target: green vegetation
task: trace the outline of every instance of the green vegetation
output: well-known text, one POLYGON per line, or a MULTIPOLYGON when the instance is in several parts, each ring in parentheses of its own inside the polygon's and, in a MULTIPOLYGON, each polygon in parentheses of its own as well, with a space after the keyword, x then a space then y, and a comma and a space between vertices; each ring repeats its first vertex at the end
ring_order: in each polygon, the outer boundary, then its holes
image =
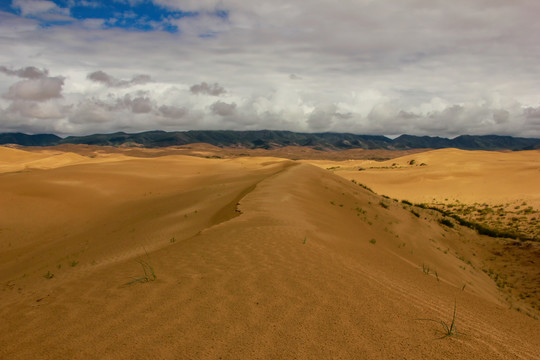
POLYGON ((54 278, 54 274, 49 271, 47 271, 47 273, 43 276, 47 279, 51 279, 54 278))
POLYGON ((141 283, 153 281, 157 279, 154 269, 151 263, 150 258, 147 252, 145 251, 146 256, 146 260, 142 258, 137 259, 136 262, 141 265, 142 268, 144 273, 144 276, 136 278, 125 284, 126 285, 130 285, 139 282, 143 282, 141 283))
POLYGON ((356 180, 352 179, 351 182, 358 185, 366 190, 370 191, 370 192, 374 193, 374 191, 370 188, 367 186, 361 183, 358 183, 356 180))
MULTIPOLYGON (((467 227, 477 231, 479 234, 497 238, 504 238, 517 239, 518 237, 522 240, 535 240, 535 239, 520 235, 513 231, 509 231, 501 229, 497 229, 491 228, 479 223, 467 220, 454 213, 439 208, 434 206, 430 206, 426 204, 415 204, 415 206, 424 209, 428 210, 432 210, 440 213, 445 216, 449 217, 457 221, 459 225, 467 227)), ((440 221, 443 225, 445 223, 442 221, 448 222, 448 220, 444 219, 440 221)))
POLYGON ((452 228, 454 227, 454 223, 447 219, 443 218, 444 219, 440 219, 439 222, 444 225, 449 227, 452 228))
POLYGON ((377 240, 376 242, 376 239, 373 238, 368 241, 372 244, 376 244, 377 240))
POLYGON ((450 325, 449 325, 445 322, 441 320, 427 319, 417 319, 415 320, 424 321, 430 321, 438 323, 443 327, 444 333, 444 335, 439 339, 443 339, 454 335, 454 336, 458 337, 458 333, 456 325, 456 313, 457 305, 455 300, 454 305, 454 309, 452 319, 450 325))

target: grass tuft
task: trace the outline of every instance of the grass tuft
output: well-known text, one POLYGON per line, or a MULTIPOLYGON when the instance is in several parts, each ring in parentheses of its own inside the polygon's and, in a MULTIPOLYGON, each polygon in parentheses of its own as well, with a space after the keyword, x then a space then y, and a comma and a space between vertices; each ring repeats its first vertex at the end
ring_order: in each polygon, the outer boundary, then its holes
POLYGON ((450 325, 449 325, 445 322, 441 320, 427 319, 417 319, 415 320, 424 321, 430 321, 438 323, 442 326, 444 331, 444 335, 440 338, 438 339, 442 339, 453 336, 458 337, 458 333, 456 325, 456 313, 457 305, 455 300, 454 305, 454 307, 452 319, 450 325))
POLYGON ((440 223, 451 228, 455 227, 454 226, 454 223, 447 219, 443 218, 444 219, 439 220, 440 223))
POLYGON ((139 264, 140 264, 143 270, 144 274, 144 276, 136 278, 125 284, 126 285, 130 285, 136 283, 143 283, 147 282, 154 281, 157 279, 157 275, 156 275, 152 264, 151 263, 150 258, 148 254, 145 249, 146 259, 146 261, 144 258, 140 258, 135 261, 139 264))

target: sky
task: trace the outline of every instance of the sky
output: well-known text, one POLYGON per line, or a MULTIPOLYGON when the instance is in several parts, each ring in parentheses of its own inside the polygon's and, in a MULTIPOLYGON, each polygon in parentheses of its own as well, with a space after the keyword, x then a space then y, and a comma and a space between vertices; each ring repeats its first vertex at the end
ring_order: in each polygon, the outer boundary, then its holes
POLYGON ((339 0, 274 0, 270 1, 218 0, 0 0, 0 132, 53 133, 61 136, 116 132, 204 130, 288 130, 302 132, 342 132, 396 136, 403 134, 453 137, 464 134, 479 135, 493 134, 540 138, 540 0, 339 0))

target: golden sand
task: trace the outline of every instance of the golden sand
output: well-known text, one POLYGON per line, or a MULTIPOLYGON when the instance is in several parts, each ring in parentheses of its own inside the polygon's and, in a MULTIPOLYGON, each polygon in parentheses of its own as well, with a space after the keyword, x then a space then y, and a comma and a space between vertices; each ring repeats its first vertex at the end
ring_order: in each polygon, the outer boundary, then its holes
MULTIPOLYGON (((540 335, 533 307, 530 316, 515 310, 491 277, 483 271, 492 255, 485 243, 503 241, 481 236, 469 228, 442 226, 439 213, 421 209, 417 218, 406 205, 378 196, 344 178, 353 174, 376 190, 398 198, 420 197, 428 190, 439 196, 453 196, 454 192, 436 193, 445 187, 426 180, 420 189, 413 187, 422 179, 432 179, 453 162, 469 177, 478 173, 460 151, 413 154, 415 160, 429 165, 412 169, 416 177, 400 176, 401 169, 357 171, 355 163, 335 165, 316 163, 322 167, 342 166, 342 175, 307 163, 268 157, 213 159, 176 155, 144 158, 103 151, 90 156, 59 151, 31 152, 0 147, 0 359, 378 359, 536 359, 540 349, 540 335), (446 336, 441 320, 450 326, 455 305, 458 336, 446 336)), ((540 175, 534 168, 536 154, 505 154, 478 154, 492 166, 481 169, 482 179, 496 196, 536 197, 538 193, 525 178, 517 188, 510 180, 495 188, 490 179, 505 173, 497 165, 496 157, 514 170, 506 172, 513 179, 540 175)), ((470 187, 456 171, 448 181, 470 187)), ((392 161, 405 167, 408 157, 392 161)), ((529 254, 539 254, 536 243, 529 254)))

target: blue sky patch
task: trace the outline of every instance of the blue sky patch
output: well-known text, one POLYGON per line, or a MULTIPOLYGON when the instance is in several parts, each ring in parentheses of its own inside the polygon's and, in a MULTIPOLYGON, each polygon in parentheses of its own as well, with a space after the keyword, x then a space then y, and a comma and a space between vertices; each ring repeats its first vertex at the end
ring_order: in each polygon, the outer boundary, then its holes
MULTIPOLYGON (((32 8, 19 6, 13 1, 7 4, 0 2, 0 10, 21 16, 38 20, 42 27, 60 26, 70 24, 79 20, 98 19, 104 21, 103 28, 122 28, 127 30, 144 31, 162 30, 172 33, 178 32, 178 27, 170 22, 181 18, 198 16, 198 12, 187 12, 171 9, 157 5, 148 0, 132 4, 128 1, 105 1, 79 0, 73 1, 59 0, 44 1, 43 4, 49 3, 50 9, 45 6, 32 8), (55 7, 50 3, 55 3, 55 7)), ((215 16, 224 18, 228 17, 228 13, 224 11, 218 11, 215 16)))

